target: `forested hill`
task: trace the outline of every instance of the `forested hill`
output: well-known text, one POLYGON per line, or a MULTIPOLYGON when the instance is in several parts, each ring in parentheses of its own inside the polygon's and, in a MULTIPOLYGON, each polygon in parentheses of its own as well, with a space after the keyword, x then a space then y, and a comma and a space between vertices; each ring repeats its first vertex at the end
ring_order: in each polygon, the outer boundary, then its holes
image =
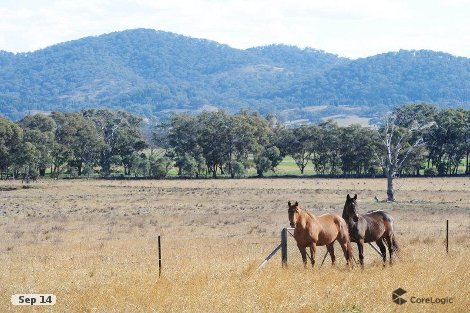
POLYGON ((385 108, 404 103, 425 101, 445 106, 461 106, 470 108, 470 59, 432 51, 399 51, 356 60, 351 60, 311 48, 301 49, 292 46, 276 45, 240 50, 213 41, 191 38, 171 33, 145 29, 137 29, 81 39, 56 45, 30 53, 18 53, 0 52, 0 114, 16 120, 29 112, 42 111, 73 111, 90 107, 103 107, 126 110, 142 115, 160 118, 172 112, 185 110, 196 111, 217 108, 227 108, 233 112, 243 108, 276 113, 286 120, 303 117, 311 120, 343 113, 347 110, 357 115, 370 116, 385 108))

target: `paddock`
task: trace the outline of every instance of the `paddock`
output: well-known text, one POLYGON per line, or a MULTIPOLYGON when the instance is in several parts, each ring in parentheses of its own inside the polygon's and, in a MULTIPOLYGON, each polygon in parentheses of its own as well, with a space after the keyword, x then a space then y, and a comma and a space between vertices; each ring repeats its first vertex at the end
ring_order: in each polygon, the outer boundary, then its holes
MULTIPOLYGON (((0 312, 12 310, 9 300, 14 293, 54 293, 57 297, 56 310, 104 312, 112 310, 144 312, 153 311, 226 311, 228 306, 237 311, 329 312, 333 311, 382 312, 396 310, 398 306, 390 300, 392 291, 400 287, 418 296, 452 296, 455 300, 451 306, 443 305, 438 310, 447 312, 463 311, 470 306, 467 261, 470 256, 470 200, 467 196, 470 179, 461 178, 399 179, 396 192, 398 203, 376 203, 374 195, 384 195, 385 180, 378 179, 279 179, 124 181, 83 180, 71 181, 39 181, 27 189, 22 188, 21 182, 0 182, 2 201, 0 205, 0 232, 3 236, 0 242, 0 298, 0 312), (359 193, 361 210, 384 209, 393 215, 397 229, 397 238, 403 250, 401 260, 391 267, 382 268, 382 259, 367 245, 365 269, 346 269, 345 260, 337 257, 337 267, 331 267, 329 258, 319 267, 326 249, 319 248, 315 268, 305 270, 293 238, 287 238, 288 269, 282 269, 280 251, 262 270, 256 271, 264 259, 280 242, 280 230, 288 226, 286 200, 299 200, 315 214, 330 212, 341 213, 346 193, 359 193), (157 235, 161 235, 162 274, 159 278, 157 235), (446 220, 449 220, 449 252, 446 253, 446 220), (412 230, 417 231, 418 235, 410 235, 412 230)), ((423 307, 423 311, 436 311, 431 307, 423 307)))

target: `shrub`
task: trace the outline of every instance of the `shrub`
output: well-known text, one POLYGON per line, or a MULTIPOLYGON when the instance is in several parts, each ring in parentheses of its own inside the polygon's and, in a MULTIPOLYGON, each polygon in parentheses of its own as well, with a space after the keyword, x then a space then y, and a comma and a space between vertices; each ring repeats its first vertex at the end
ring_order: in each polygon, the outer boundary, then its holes
POLYGON ((232 161, 231 164, 232 172, 232 176, 235 177, 239 178, 243 176, 245 176, 246 172, 245 166, 241 162, 237 161, 232 161))
POLYGON ((150 173, 151 176, 158 179, 166 177, 171 166, 171 160, 165 157, 155 157, 151 156, 149 159, 150 173))

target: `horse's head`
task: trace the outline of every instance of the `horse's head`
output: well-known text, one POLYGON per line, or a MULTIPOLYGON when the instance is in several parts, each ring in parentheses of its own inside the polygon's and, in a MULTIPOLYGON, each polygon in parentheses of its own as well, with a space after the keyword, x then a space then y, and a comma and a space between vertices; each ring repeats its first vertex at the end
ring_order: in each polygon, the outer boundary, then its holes
POLYGON ((297 222, 299 215, 300 212, 300 208, 298 203, 297 200, 293 206, 289 200, 288 205, 288 216, 290 224, 291 227, 295 227, 295 225, 297 222))
POLYGON ((357 195, 356 193, 354 197, 351 197, 348 193, 345 204, 342 216, 347 222, 351 217, 355 223, 356 222, 357 222, 359 218, 357 211, 357 195))

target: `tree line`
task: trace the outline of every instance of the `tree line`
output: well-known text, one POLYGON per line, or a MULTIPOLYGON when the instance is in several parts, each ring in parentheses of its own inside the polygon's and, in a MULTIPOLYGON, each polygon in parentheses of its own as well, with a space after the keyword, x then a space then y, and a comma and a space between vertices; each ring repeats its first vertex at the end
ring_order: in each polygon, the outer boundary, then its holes
MULTIPOLYGON (((65 172, 71 176, 89 176, 99 169, 99 173, 103 176, 109 176, 116 166, 123 168, 125 174, 130 176, 132 167, 138 167, 137 157, 147 146, 143 136, 141 118, 127 112, 119 111, 89 109, 76 113, 64 113, 54 112, 49 115, 41 114, 28 115, 16 123, 0 118, 0 169, 1 177, 44 176, 49 168, 52 177, 56 177, 65 172)), ((158 177, 165 177, 170 160, 165 160, 152 155, 147 161, 149 169, 143 174, 158 177)))
POLYGON ((470 111, 462 109, 440 109, 430 104, 412 104, 398 107, 384 117, 379 125, 371 127, 356 125, 341 127, 332 120, 291 128, 286 127, 272 115, 262 116, 258 113, 243 111, 232 115, 224 111, 204 112, 197 114, 182 113, 173 115, 164 123, 150 126, 139 117, 127 112, 102 109, 91 109, 73 113, 30 114, 16 123, 0 117, 0 172, 2 177, 45 176, 46 172, 57 178, 62 173, 72 176, 88 176, 98 174, 105 177, 112 175, 161 178, 167 176, 169 170, 175 167, 181 177, 214 177, 223 176, 238 177, 245 176, 249 168, 255 169, 258 176, 264 176, 267 172, 275 173, 277 167, 286 156, 292 157, 301 174, 344 177, 353 176, 371 177, 380 175, 392 178, 397 175, 455 175, 463 165, 465 174, 470 174, 470 111))

